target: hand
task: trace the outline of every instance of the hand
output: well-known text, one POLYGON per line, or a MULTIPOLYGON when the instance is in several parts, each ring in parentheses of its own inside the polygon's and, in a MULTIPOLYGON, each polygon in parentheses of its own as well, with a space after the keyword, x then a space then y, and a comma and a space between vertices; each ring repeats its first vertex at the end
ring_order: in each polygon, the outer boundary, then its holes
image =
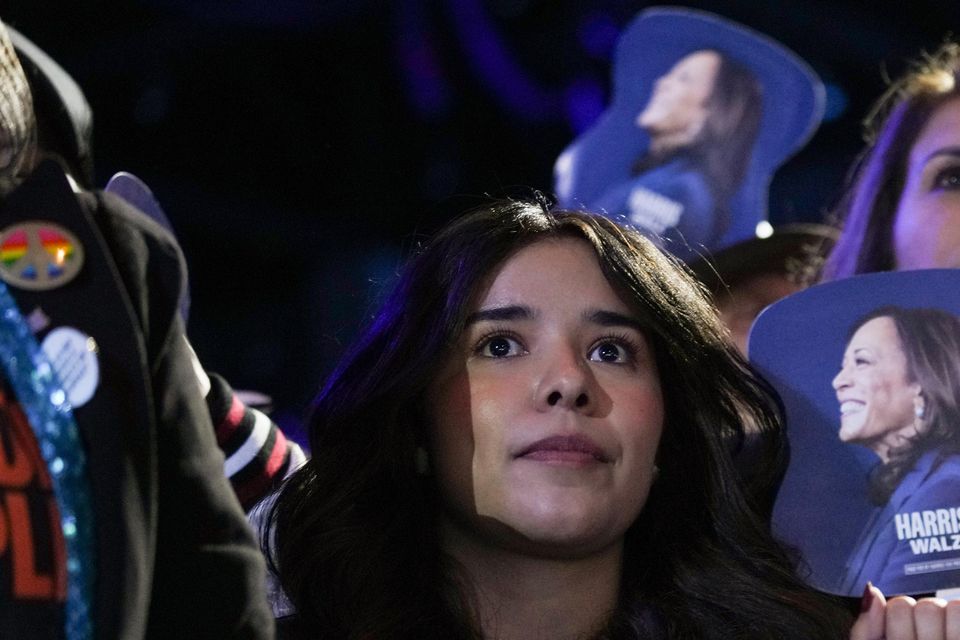
POLYGON ((864 595, 862 612, 851 629, 850 640, 960 640, 960 599, 949 602, 938 598, 924 598, 918 601, 908 596, 899 596, 887 601, 879 589, 868 582, 864 595))

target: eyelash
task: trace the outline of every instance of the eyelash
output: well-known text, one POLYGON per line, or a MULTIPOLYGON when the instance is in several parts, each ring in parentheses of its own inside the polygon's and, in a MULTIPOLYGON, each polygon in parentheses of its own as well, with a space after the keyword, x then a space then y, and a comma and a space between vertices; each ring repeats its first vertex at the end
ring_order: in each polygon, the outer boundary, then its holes
MULTIPOLYGON (((637 340, 626 334, 609 334, 596 339, 587 350, 588 360, 593 352, 605 344, 613 344, 621 348, 624 353, 622 362, 614 362, 598 361, 607 364, 634 365, 641 347, 637 340)), ((515 342, 518 346, 522 354, 527 352, 522 340, 515 332, 504 328, 494 328, 479 337, 475 343, 472 351, 474 355, 497 359, 513 357, 519 354, 499 356, 484 353, 494 339, 502 338, 515 342)))
POLYGON ((951 165, 939 170, 934 177, 932 184, 932 190, 960 190, 960 165, 951 165))
POLYGON ((637 340, 630 336, 625 334, 611 334, 602 337, 594 341, 593 345, 588 349, 588 356, 601 346, 605 344, 614 344, 622 348, 625 353, 623 362, 609 362, 606 364, 613 364, 632 365, 635 363, 641 347, 637 340))
POLYGON ((482 353, 490 344, 494 339, 503 338, 516 342, 519 346, 522 352, 527 352, 519 336, 514 332, 504 328, 494 328, 484 334, 477 340, 473 349, 473 354, 496 359, 506 358, 512 356, 494 356, 482 353))

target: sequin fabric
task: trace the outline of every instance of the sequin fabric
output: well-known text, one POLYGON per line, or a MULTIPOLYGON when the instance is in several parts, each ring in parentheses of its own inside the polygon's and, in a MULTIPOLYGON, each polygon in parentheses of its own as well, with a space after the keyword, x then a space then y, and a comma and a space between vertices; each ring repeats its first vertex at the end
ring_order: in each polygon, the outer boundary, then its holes
POLYGON ((0 281, 0 358, 5 375, 31 425, 50 476, 57 501, 67 556, 67 584, 65 626, 66 640, 85 640, 93 637, 92 608, 95 571, 93 514, 86 471, 84 447, 66 395, 52 367, 44 355, 5 284, 0 281))

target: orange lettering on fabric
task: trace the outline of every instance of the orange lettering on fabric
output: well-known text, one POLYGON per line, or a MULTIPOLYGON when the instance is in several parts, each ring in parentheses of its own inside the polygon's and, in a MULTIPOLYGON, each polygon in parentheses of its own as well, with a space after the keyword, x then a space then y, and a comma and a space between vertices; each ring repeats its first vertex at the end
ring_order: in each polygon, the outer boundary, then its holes
POLYGON ((13 568, 13 598, 18 599, 53 599, 54 595, 53 580, 51 576, 37 573, 35 563, 35 538, 30 518, 26 496, 20 492, 6 492, 5 503, 10 525, 13 568))
POLYGON ((0 389, 0 427, 6 427, 10 436, 9 442, 11 446, 9 450, 0 443, 0 487, 17 488, 25 488, 34 477, 43 489, 51 489, 51 483, 46 471, 46 466, 40 454, 34 434, 20 406, 0 389))
POLYGON ((9 527, 4 509, 0 506, 0 558, 4 555, 9 545, 9 527))
POLYGON ((10 566, 10 588, 13 599, 31 599, 63 602, 66 596, 66 550, 56 500, 52 492, 52 484, 31 427, 20 406, 0 388, 0 429, 6 437, 0 443, 0 556, 9 556, 10 566), (49 562, 42 562, 38 570, 37 558, 49 558, 49 562), (36 537, 46 529, 50 530, 48 535, 36 537), (31 519, 31 503, 36 519, 31 519), (45 502, 45 510, 37 501, 45 502))

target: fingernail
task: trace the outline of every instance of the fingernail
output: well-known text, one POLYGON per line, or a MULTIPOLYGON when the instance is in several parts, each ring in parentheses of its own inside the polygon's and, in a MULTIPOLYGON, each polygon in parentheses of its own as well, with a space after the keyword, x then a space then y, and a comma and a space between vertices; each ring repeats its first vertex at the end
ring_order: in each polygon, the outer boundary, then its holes
POLYGON ((869 611, 872 605, 875 597, 872 591, 872 582, 868 581, 865 587, 861 601, 860 613, 863 613, 869 611))

